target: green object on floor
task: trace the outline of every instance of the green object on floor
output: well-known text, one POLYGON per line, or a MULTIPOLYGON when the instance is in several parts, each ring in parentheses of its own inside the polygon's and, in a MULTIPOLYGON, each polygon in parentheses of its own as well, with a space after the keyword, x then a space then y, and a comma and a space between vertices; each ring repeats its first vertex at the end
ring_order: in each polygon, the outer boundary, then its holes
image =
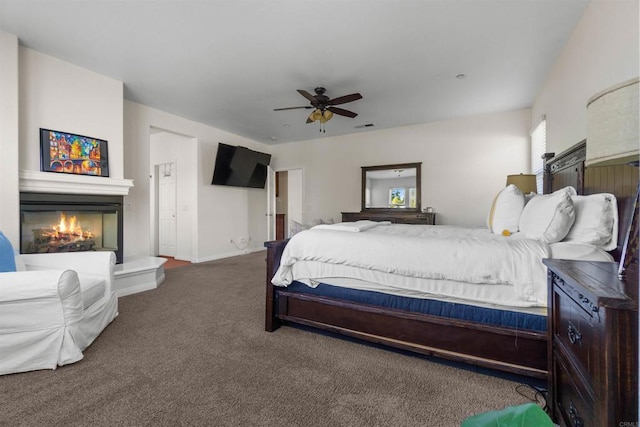
POLYGON ((488 412, 472 416, 467 418, 462 422, 461 427, 553 427, 554 424, 546 413, 536 403, 529 403, 521 405, 508 407, 502 410, 488 412))

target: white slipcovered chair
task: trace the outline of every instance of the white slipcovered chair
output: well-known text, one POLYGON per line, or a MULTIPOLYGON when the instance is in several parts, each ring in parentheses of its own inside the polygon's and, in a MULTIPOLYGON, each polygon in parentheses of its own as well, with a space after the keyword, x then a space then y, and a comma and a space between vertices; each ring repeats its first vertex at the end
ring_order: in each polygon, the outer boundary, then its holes
POLYGON ((59 366, 76 362, 83 358, 82 351, 93 342, 103 330, 118 314, 117 298, 114 287, 115 254, 111 252, 70 252, 64 253, 30 254, 15 255, 15 271, 0 272, 0 375, 42 369, 54 369, 59 366))

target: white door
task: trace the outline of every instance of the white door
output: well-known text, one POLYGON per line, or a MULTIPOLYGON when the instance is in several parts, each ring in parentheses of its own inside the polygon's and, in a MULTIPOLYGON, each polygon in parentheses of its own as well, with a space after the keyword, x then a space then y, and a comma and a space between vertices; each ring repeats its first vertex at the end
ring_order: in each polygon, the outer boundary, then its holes
POLYGON ((158 164, 159 179, 158 204, 159 209, 158 218, 159 255, 175 257, 176 253, 177 228, 176 215, 176 173, 175 162, 158 164))
POLYGON ((267 210, 266 214, 267 222, 267 241, 275 240, 276 199, 276 173, 274 169, 269 165, 267 168, 268 177, 267 175, 267 210))

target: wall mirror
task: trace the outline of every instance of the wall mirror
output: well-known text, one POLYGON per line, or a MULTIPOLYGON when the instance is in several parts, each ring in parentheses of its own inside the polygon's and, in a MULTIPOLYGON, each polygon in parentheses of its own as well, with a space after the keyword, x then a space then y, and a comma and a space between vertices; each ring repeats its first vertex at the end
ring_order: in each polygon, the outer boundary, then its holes
POLYGON ((400 164, 372 166, 362 167, 362 211, 369 210, 387 210, 420 211, 421 197, 421 163, 406 163, 400 164))

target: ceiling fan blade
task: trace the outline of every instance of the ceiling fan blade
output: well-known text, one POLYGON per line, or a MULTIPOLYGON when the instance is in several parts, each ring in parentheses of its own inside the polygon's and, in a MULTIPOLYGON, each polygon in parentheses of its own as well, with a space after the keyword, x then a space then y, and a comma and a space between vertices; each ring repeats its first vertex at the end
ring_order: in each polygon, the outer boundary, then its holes
POLYGON ((279 111, 297 109, 310 109, 315 107, 309 106, 300 106, 298 107, 291 107, 277 108, 273 110, 275 111, 279 111))
POLYGON ((358 114, 354 112, 340 108, 334 107, 327 107, 327 111, 328 110, 335 114, 352 118, 355 118, 358 114))
POLYGON ((317 103, 317 99, 312 95, 308 92, 304 90, 297 90, 301 95, 307 99, 313 104, 313 103, 317 103))
POLYGON ((362 99, 362 95, 358 93, 355 93, 343 96, 332 99, 326 104, 328 105, 337 105, 346 103, 362 99))

